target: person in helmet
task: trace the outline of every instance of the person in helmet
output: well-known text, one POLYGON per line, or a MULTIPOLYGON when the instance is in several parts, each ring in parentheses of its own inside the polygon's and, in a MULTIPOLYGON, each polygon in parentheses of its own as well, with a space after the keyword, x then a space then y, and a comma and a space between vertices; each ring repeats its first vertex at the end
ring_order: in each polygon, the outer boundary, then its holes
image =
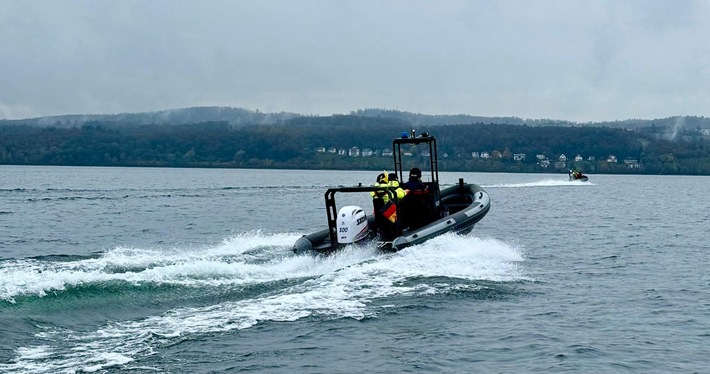
POLYGON ((412 192, 423 192, 427 190, 427 186, 421 182, 422 171, 418 168, 415 167, 410 170, 408 182, 404 183, 403 188, 412 192))
POLYGON ((397 222, 397 204, 407 193, 400 187, 396 177, 390 181, 390 176, 386 171, 378 175, 376 179, 375 187, 395 187, 371 192, 373 203, 374 213, 377 229, 384 241, 389 241, 395 238, 399 233, 397 222))
MULTIPOLYGON (((370 193, 374 201, 379 201, 385 203, 389 201, 389 194, 387 190, 380 190, 378 191, 373 191, 370 193)), ((388 186, 388 180, 389 182, 388 174, 385 172, 379 174, 376 179, 375 187, 384 187, 388 186)))
POLYGON ((407 192, 401 188, 398 180, 396 174, 384 172, 378 175, 376 179, 375 187, 395 187, 394 191, 390 190, 383 190, 370 192, 373 200, 379 200, 384 203, 392 202, 396 204, 400 200, 405 196, 407 192))
POLYGON ((405 196, 410 192, 406 189, 403 189, 398 179, 398 177, 396 173, 389 173, 388 176, 388 182, 387 182, 390 187, 392 187, 396 188, 395 193, 395 197, 396 201, 394 202, 398 203, 405 196))
POLYGON ((400 205, 400 210, 403 219, 401 225, 409 228, 410 230, 417 229, 435 220, 435 209, 433 197, 428 188, 421 180, 422 173, 419 168, 413 167, 409 173, 409 180, 402 186, 409 192, 406 197, 402 201, 400 205))

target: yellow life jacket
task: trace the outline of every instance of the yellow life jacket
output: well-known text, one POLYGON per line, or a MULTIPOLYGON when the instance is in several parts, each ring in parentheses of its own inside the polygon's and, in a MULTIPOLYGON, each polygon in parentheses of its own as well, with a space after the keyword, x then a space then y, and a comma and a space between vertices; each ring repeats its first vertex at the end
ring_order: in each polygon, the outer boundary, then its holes
MULTIPOLYGON (((384 203, 387 203, 394 196, 391 191, 387 190, 381 190, 379 191, 374 191, 370 192, 371 195, 373 199, 382 199, 384 203)), ((373 186, 378 187, 389 187, 389 183, 377 183, 373 186)))
POLYGON ((376 183, 374 187, 393 187, 397 188, 393 191, 391 190, 373 191, 370 193, 373 199, 382 199, 385 204, 390 201, 397 202, 403 198, 407 193, 399 186, 399 182, 395 180, 385 183, 376 183))
POLYGON ((395 187, 396 188, 395 192, 396 200, 398 201, 402 199, 406 194, 406 193, 400 186, 399 182, 396 180, 392 180, 387 184, 391 187, 395 187))

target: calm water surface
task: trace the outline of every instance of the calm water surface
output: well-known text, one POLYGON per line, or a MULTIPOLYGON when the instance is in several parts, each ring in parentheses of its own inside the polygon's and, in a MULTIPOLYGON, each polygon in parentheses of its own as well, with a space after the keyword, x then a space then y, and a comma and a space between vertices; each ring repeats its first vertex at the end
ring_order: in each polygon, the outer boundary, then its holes
MULTIPOLYGON (((247 371, 276 373, 531 372, 705 373, 709 371, 710 315, 710 263, 708 177, 628 176, 591 175, 588 183, 566 181, 566 174, 515 174, 441 173, 442 184, 455 184, 459 177, 485 187, 492 199, 492 209, 469 236, 446 235, 394 254, 380 255, 371 247, 352 247, 332 257, 296 256, 289 250, 297 237, 326 226, 323 194, 328 187, 371 183, 377 172, 0 166, 0 373, 156 373, 229 373, 247 371)), ((369 207, 369 196, 342 196, 339 202, 369 207)))

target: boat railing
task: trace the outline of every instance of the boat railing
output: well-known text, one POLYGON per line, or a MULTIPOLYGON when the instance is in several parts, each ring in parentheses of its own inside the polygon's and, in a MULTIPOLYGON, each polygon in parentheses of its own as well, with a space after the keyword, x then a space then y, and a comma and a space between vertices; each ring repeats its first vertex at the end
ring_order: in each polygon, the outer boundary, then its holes
POLYGON ((394 170, 399 176, 400 180, 404 180, 404 174, 402 158, 402 145, 413 145, 426 144, 428 148, 429 160, 429 171, 431 174, 431 181, 437 183, 439 182, 438 165, 438 151, 435 137, 430 135, 426 132, 418 136, 415 136, 414 131, 406 137, 398 138, 393 139, 393 152, 394 170))
POLYGON ((367 186, 357 185, 359 186, 347 187, 329 188, 325 193, 325 201, 328 223, 329 235, 333 246, 337 241, 337 209, 335 201, 335 194, 338 192, 350 193, 359 192, 366 192, 389 191, 395 194, 398 187, 386 186, 382 187, 378 186, 367 186))

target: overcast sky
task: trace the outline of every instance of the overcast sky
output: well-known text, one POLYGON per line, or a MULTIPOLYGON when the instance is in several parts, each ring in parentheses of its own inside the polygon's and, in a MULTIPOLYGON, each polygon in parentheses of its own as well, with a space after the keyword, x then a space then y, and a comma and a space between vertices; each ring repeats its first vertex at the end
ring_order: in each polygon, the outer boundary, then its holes
POLYGON ((0 0, 0 120, 52 115, 141 112, 197 106, 229 106, 261 111, 327 115, 367 108, 382 108, 430 114, 461 114, 573 120, 579 122, 637 118, 650 119, 681 115, 710 116, 710 0, 578 0, 362 1, 317 0, 189 1, 67 1, 0 0))

